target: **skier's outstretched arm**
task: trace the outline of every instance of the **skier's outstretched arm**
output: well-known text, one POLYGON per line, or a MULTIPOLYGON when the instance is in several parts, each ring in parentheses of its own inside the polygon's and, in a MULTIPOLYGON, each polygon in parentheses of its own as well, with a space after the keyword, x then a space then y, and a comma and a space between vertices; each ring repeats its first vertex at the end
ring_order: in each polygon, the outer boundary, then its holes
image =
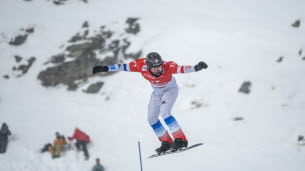
POLYGON ((174 74, 185 73, 195 72, 199 71, 203 69, 207 69, 208 67, 208 65, 204 62, 202 61, 200 62, 196 65, 195 66, 181 65, 183 66, 179 65, 178 65, 175 63, 171 64, 174 66, 171 66, 171 68, 174 74))
POLYGON ((92 73, 95 74, 99 72, 103 72, 118 71, 128 71, 130 72, 129 64, 114 64, 116 65, 104 66, 95 66, 93 69, 92 73))

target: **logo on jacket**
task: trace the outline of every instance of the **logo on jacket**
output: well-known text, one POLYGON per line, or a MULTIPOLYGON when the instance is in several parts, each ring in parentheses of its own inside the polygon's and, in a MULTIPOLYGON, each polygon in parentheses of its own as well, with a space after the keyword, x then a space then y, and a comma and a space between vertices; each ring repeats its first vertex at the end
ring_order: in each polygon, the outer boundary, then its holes
POLYGON ((115 69, 115 65, 110 65, 111 70, 112 69, 115 69))
POLYGON ((147 71, 147 66, 145 64, 142 68, 142 71, 147 71))

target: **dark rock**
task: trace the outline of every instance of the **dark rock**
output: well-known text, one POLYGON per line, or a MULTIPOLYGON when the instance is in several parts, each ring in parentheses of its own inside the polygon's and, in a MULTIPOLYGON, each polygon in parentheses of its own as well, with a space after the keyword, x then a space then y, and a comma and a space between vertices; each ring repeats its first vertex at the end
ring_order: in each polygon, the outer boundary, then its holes
POLYGON ((17 63, 19 63, 22 59, 23 58, 17 55, 14 56, 17 63))
POLYGON ((87 39, 90 41, 85 43, 68 46, 66 50, 70 52, 68 56, 69 57, 73 57, 77 58, 78 57, 85 51, 94 51, 94 50, 102 48, 104 43, 105 43, 105 39, 102 36, 98 35, 98 36, 87 39))
POLYGON ((88 36, 89 32, 89 30, 85 30, 84 33, 84 37, 88 36))
POLYGON ((57 86, 57 85, 62 83, 63 84, 68 85, 68 90, 75 90, 79 87, 78 86, 75 82, 75 81, 80 80, 86 80, 89 76, 90 78, 92 71, 93 66, 94 68, 94 64, 97 64, 101 62, 96 59, 96 58, 95 54, 89 50, 87 48, 87 51, 80 51, 78 56, 76 60, 68 62, 66 62, 61 65, 55 67, 47 68, 48 69, 39 73, 38 78, 42 81, 42 85, 47 86, 45 87, 53 86, 57 86))
POLYGON ((72 45, 66 48, 66 50, 70 52, 68 56, 69 57, 73 57, 78 58, 84 51, 88 51, 90 49, 91 45, 91 43, 87 43, 86 41, 86 43, 74 45, 72 45))
POLYGON ((135 18, 131 17, 127 19, 126 22, 127 23, 131 25, 135 23, 135 22, 139 20, 139 18, 135 18))
POLYGON ((56 64, 59 63, 63 63, 65 60, 65 55, 63 54, 58 54, 60 55, 56 55, 51 58, 51 62, 56 64))
POLYGON ((240 121, 245 119, 242 117, 236 117, 232 119, 235 121, 240 121))
POLYGON ((191 103, 193 107, 191 108, 200 108, 202 105, 202 103, 196 101, 192 101, 191 103))
POLYGON ((108 30, 106 31, 104 30, 105 26, 101 26, 101 34, 105 39, 109 39, 113 34, 113 32, 108 30))
POLYGON ((89 43, 91 43, 90 47, 93 51, 94 50, 102 48, 105 42, 105 39, 100 35, 96 35, 98 36, 88 39, 92 42, 89 43))
POLYGON ((85 37, 81 36, 80 35, 78 32, 77 34, 72 37, 68 42, 72 43, 70 42, 76 42, 81 40, 85 37))
MULTIPOLYGON (((58 65, 50 67, 43 71, 39 73, 37 77, 41 82, 42 85, 47 87, 54 86, 61 84, 68 86, 68 90, 76 90, 80 84, 84 83, 92 76, 92 68, 97 65, 109 65, 121 63, 124 56, 125 59, 130 58, 137 59, 141 56, 141 51, 135 52, 129 52, 127 55, 127 50, 131 43, 127 41, 126 35, 121 39, 111 40, 112 35, 114 32, 107 30, 105 26, 102 26, 99 31, 93 32, 97 34, 90 37, 86 37, 89 33, 88 29, 83 36, 79 33, 69 41, 76 41, 72 43, 74 44, 67 47, 65 52, 60 55, 56 55, 51 58, 53 63, 57 63, 58 65), (102 61, 97 54, 101 55, 106 54, 113 54, 108 56, 104 55, 102 61), (70 57, 74 59, 65 62, 65 57, 70 57)), ((100 84, 93 86, 83 91, 89 93, 93 92, 98 91, 97 89, 100 84)), ((115 72, 108 72, 106 73, 100 73, 93 76, 106 76, 117 73, 115 72)))
POLYGON ((302 49, 300 49, 299 52, 299 56, 303 55, 302 54, 302 49))
POLYGON ((304 141, 305 140, 303 135, 298 135, 298 141, 304 141))
POLYGON ((21 71, 22 71, 22 74, 18 75, 18 77, 19 77, 27 73, 29 69, 35 61, 37 59, 35 57, 31 57, 28 61, 27 59, 28 64, 27 65, 23 64, 18 66, 16 69, 16 70, 21 71))
POLYGON ((31 28, 28 28, 24 31, 29 34, 35 33, 34 32, 34 28, 32 26, 31 28))
POLYGON ((110 44, 108 48, 109 48, 109 50, 113 51, 114 50, 118 50, 119 49, 120 41, 121 40, 113 40, 110 44))
POLYGON ((282 62, 282 61, 284 57, 282 56, 280 57, 279 57, 277 61, 278 63, 282 62))
POLYGON ((304 60, 305 60, 305 56, 301 59, 304 60))
POLYGON ((136 34, 139 32, 140 32, 140 25, 136 22, 140 19, 138 18, 133 18, 131 17, 127 19, 126 22, 127 24, 128 22, 128 28, 125 29, 125 30, 127 33, 136 34))
POLYGON ((10 45, 18 46, 22 44, 26 41, 28 35, 26 34, 24 35, 19 35, 14 38, 14 39, 9 42, 10 45))
MULTIPOLYGON (((67 0, 53 0, 53 3, 56 5, 64 5, 66 1, 69 1, 67 0)), ((88 0, 78 0, 83 2, 85 3, 88 3, 88 0)))
MULTIPOLYGON (((53 67, 48 68, 44 71, 40 72, 38 76, 38 79, 42 81, 42 85, 48 87, 52 86, 56 86, 60 84, 68 85, 68 90, 75 90, 79 87, 78 86, 75 82, 80 80, 85 81, 90 77, 92 76, 92 68, 96 65, 109 65, 111 64, 106 61, 99 61, 96 57, 95 53, 94 53, 90 51, 86 51, 81 54, 76 60, 68 62, 66 62, 61 65, 53 67)), ((103 73, 100 75, 106 75, 115 74, 110 72, 108 73, 103 73)))
POLYGON ((5 79, 9 79, 10 78, 9 75, 5 75, 3 76, 5 79))
POLYGON ((93 84, 92 84, 87 88, 88 89, 83 91, 86 93, 88 93, 93 94, 98 93, 104 84, 104 82, 98 82, 93 84))
POLYGON ((301 21, 300 20, 296 20, 292 25, 292 27, 297 28, 299 28, 301 24, 301 21))
POLYGON ((63 5, 65 2, 66 1, 68 0, 53 0, 53 3, 56 5, 63 5))
POLYGON ((89 26, 89 25, 88 21, 85 21, 82 26, 82 28, 88 28, 89 26))
MULTIPOLYGON (((85 40, 88 34, 89 34, 89 30, 85 30, 83 33, 83 35, 82 35, 79 33, 75 34, 69 41, 70 42, 76 42, 81 40, 85 40)), ((88 25, 86 23, 88 22, 86 21, 83 25, 82 27, 88 27, 88 25)))
POLYGON ((239 90, 239 92, 247 94, 251 93, 250 92, 251 82, 249 81, 245 81, 247 82, 244 82, 241 86, 239 90))

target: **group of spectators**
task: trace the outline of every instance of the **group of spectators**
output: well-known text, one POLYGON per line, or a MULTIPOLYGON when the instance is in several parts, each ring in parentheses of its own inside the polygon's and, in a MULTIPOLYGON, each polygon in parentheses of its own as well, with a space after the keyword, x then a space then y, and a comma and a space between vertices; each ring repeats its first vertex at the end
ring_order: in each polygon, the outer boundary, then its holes
MULTIPOLYGON (((55 138, 53 142, 53 144, 49 143, 46 144, 41 150, 42 153, 46 152, 50 152, 51 155, 53 159, 55 158, 59 158, 64 151, 68 150, 71 146, 68 144, 66 139, 64 135, 62 135, 58 132, 55 133, 55 138)), ((83 151, 86 160, 90 159, 89 158, 89 153, 87 148, 87 144, 90 143, 90 138, 86 133, 77 128, 76 127, 72 136, 67 138, 70 141, 76 140, 75 145, 76 149, 79 151, 83 151)), ((0 130, 0 153, 5 153, 7 149, 8 141, 8 136, 12 134, 7 124, 3 123, 0 130)), ((92 171, 104 171, 104 167, 101 165, 100 160, 98 157, 96 160, 96 164, 92 169, 92 171)))
MULTIPOLYGON (((41 150, 41 152, 44 152, 49 151, 51 154, 52 158, 59 158, 62 152, 68 149, 69 147, 69 146, 66 139, 64 135, 62 135, 58 132, 55 133, 55 138, 53 142, 53 144, 49 143, 46 144, 41 150)), ((89 160, 89 154, 87 148, 87 144, 90 143, 90 138, 86 133, 77 128, 76 127, 72 137, 68 137, 68 140, 71 141, 76 140, 75 146, 79 152, 80 151, 82 150, 84 153, 86 161, 88 158, 89 160)))

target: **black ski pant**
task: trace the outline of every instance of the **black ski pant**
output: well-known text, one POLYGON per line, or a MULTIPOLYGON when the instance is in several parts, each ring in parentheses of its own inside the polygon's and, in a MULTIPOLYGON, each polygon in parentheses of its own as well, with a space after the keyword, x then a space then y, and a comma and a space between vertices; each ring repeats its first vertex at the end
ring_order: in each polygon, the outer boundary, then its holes
POLYGON ((78 139, 75 145, 78 150, 81 150, 82 149, 86 158, 89 158, 89 154, 87 148, 87 142, 85 141, 80 141, 78 139))
POLYGON ((0 153, 5 153, 6 151, 8 140, 7 138, 2 138, 1 136, 0 141, 0 153))

